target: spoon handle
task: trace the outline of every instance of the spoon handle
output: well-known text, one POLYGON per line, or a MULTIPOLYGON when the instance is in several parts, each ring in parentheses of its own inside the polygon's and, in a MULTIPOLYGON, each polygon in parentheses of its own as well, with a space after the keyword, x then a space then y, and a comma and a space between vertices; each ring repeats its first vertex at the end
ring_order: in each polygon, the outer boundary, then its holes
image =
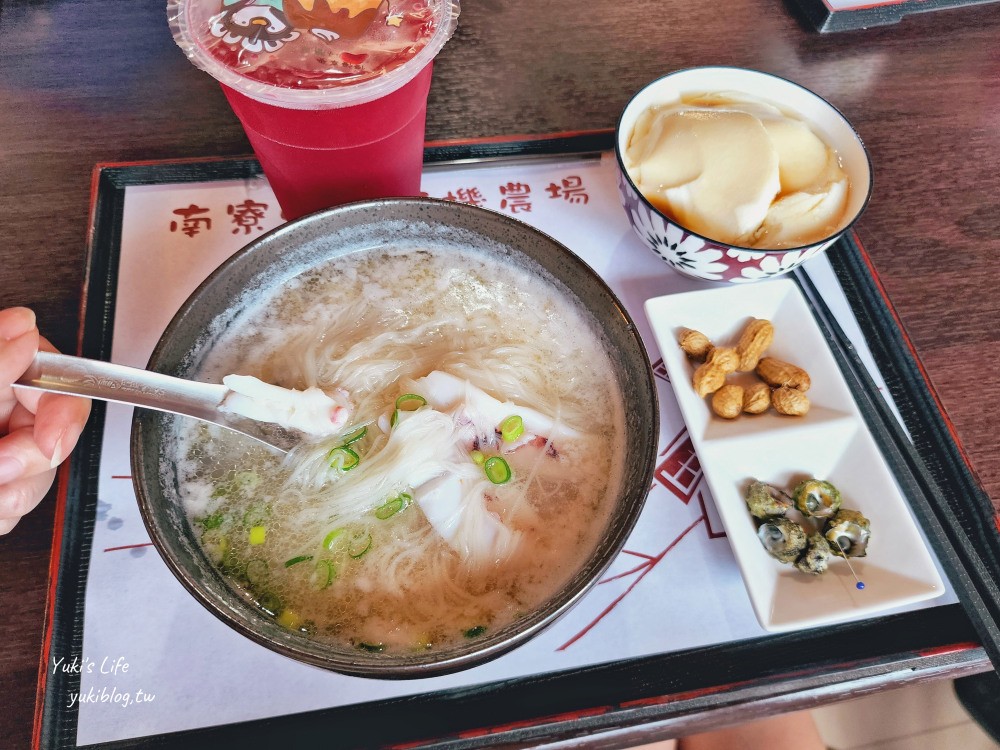
POLYGON ((218 407, 228 390, 223 385, 197 382, 121 365, 67 355, 40 351, 26 372, 13 386, 93 398, 177 413, 209 421, 219 421, 218 407))

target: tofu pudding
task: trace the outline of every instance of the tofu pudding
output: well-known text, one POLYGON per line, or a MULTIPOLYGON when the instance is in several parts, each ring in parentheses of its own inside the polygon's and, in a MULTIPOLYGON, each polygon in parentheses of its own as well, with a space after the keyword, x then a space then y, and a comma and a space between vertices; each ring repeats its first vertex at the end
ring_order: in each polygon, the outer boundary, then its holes
POLYGON ((646 199, 680 225, 713 240, 737 246, 764 249, 781 249, 808 245, 836 233, 845 217, 851 185, 838 154, 810 124, 769 102, 738 92, 683 94, 678 101, 649 107, 638 116, 623 154, 629 176, 646 199))

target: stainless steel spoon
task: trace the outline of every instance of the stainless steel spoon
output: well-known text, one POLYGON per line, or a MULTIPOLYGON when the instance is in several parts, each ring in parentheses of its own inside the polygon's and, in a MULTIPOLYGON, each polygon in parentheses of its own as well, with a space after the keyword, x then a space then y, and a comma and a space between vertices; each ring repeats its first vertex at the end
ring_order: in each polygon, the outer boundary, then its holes
POLYGON ((242 417, 218 410, 229 390, 224 385, 198 382, 102 361, 40 351, 24 375, 15 383, 13 387, 46 391, 121 403, 195 418, 222 426, 260 442, 281 453, 286 453, 304 438, 302 433, 272 424, 242 417))

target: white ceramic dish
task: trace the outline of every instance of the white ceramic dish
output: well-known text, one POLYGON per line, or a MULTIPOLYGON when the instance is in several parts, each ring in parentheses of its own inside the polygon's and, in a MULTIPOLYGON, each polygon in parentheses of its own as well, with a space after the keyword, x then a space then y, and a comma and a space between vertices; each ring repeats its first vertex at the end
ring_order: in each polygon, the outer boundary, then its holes
MULTIPOLYGON (((646 301, 645 309, 681 410, 747 588, 757 618, 767 631, 784 631, 861 618, 885 610, 937 597, 946 589, 909 508, 879 450, 802 295, 791 280, 776 280, 763 284, 735 286, 665 296, 646 301), (871 520, 872 534, 867 556, 849 560, 865 588, 861 591, 844 559, 832 557, 827 573, 812 577, 772 558, 762 546, 744 500, 745 486, 754 478, 788 489, 809 476, 829 480, 841 490, 845 506, 860 511, 871 520), (713 415, 708 398, 699 398, 690 384, 694 366, 676 342, 683 328, 697 329, 719 345, 733 345, 749 317, 769 319, 775 325, 775 339, 766 353, 806 368, 811 377, 811 410, 803 417, 785 417, 771 410, 761 415, 744 414, 731 422, 713 415)), ((733 382, 756 379, 753 373, 730 375, 733 382)))

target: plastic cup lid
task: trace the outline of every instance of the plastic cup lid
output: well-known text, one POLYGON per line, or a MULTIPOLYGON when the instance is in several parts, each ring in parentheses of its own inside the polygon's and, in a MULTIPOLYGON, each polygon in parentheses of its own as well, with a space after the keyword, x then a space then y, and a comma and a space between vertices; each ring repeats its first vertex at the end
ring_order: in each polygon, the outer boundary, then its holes
POLYGON ((455 31, 460 9, 459 0, 167 0, 168 20, 176 42, 194 64, 227 86, 255 100, 285 108, 321 109, 361 104, 385 96, 413 79, 436 55, 455 31))

